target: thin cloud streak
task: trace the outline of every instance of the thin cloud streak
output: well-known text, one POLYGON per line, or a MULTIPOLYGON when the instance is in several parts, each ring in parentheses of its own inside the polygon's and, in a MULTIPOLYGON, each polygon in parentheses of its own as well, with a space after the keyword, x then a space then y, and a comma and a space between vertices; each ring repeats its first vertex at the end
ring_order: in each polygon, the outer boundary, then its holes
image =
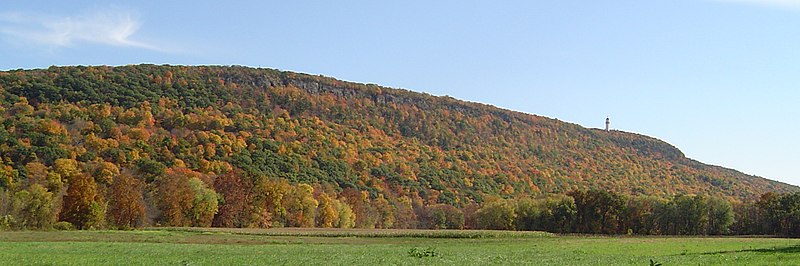
POLYGON ((43 46, 48 46, 53 48, 73 46, 82 43, 92 43, 123 47, 131 47, 159 51, 164 51, 155 45, 135 40, 131 38, 139 29, 141 24, 131 12, 115 10, 109 10, 102 12, 95 12, 87 15, 63 17, 53 17, 33 14, 17 13, 10 13, 0 14, 0 33, 15 40, 19 40, 43 46))
POLYGON ((738 3, 770 7, 775 8, 787 9, 791 10, 800 11, 800 0, 715 0, 719 2, 738 3))

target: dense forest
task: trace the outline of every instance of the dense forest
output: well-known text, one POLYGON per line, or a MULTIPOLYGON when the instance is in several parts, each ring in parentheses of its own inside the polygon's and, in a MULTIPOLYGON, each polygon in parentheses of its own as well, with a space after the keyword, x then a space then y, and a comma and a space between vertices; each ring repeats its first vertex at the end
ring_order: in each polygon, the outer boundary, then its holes
MULTIPOLYGON (((763 224, 769 211, 792 205, 767 204, 791 197, 798 187, 687 159, 678 149, 662 141, 637 134, 589 129, 552 119, 444 97, 277 70, 240 67, 135 65, 119 67, 54 67, 44 70, 15 70, 0 73, 0 227, 13 228, 179 226, 269 227, 273 226, 391 228, 480 228, 612 233, 693 234, 752 233, 746 223, 763 224), (698 211, 698 224, 669 224, 667 215, 684 215, 683 207, 698 211), (608 201, 613 210, 598 210, 598 197, 608 201)), ((779 218, 785 223, 769 226, 769 233, 788 232, 794 214, 784 210, 779 218)))

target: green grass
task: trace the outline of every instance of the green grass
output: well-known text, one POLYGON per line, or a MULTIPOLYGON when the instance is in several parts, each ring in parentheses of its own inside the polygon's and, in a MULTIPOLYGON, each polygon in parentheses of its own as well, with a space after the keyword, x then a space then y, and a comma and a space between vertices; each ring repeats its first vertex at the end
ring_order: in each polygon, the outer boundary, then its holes
POLYGON ((800 239, 760 238, 636 237, 558 236, 542 233, 478 231, 376 230, 268 229, 190 229, 174 228, 132 231, 106 231, 0 232, 0 265, 254 265, 360 264, 364 265, 387 264, 415 265, 422 264, 452 265, 523 264, 546 265, 649 265, 650 259, 668 265, 800 265, 800 239), (411 256, 412 250, 435 250, 434 256, 411 256))

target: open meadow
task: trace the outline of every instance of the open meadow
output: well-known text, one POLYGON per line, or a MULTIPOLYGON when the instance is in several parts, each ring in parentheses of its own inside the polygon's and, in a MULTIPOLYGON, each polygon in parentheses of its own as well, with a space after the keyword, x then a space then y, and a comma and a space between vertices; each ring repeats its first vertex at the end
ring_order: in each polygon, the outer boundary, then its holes
POLYGON ((179 228, 127 231, 20 231, 0 233, 0 265, 237 265, 382 264, 431 264, 464 265, 509 264, 557 265, 650 265, 650 260, 667 265, 796 265, 800 263, 800 240, 775 238, 701 237, 615 237, 593 236, 560 236, 536 232, 478 231, 373 230, 285 229, 188 229, 179 228))

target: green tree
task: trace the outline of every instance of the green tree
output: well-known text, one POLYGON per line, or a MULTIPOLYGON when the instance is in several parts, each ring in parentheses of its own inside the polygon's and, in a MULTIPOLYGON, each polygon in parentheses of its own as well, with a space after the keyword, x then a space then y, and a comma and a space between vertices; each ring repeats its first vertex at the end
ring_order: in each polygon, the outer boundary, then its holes
POLYGON ((607 234, 620 233, 621 215, 623 213, 625 200, 622 196, 609 191, 596 189, 591 189, 587 191, 571 191, 568 195, 575 199, 576 211, 576 219, 575 224, 576 232, 585 233, 603 233, 607 234))
POLYGON ((528 198, 524 198, 516 201, 516 215, 515 228, 518 230, 545 230, 545 225, 544 227, 546 208, 542 201, 528 198))
POLYGON ((516 217, 516 215, 513 202, 510 202, 506 200, 497 200, 486 204, 477 211, 476 215, 478 227, 482 229, 505 230, 513 230, 516 217))
POLYGON ((633 197, 628 199, 624 215, 624 229, 630 229, 633 233, 640 234, 659 234, 660 232, 659 223, 657 217, 657 212, 661 207, 662 205, 666 204, 666 200, 653 196, 641 196, 637 197, 633 197))
POLYGON ((205 227, 210 227, 213 219, 218 210, 219 199, 218 195, 214 190, 209 188, 203 181, 196 177, 194 177, 188 180, 193 196, 194 196, 189 214, 192 226, 205 227))
POLYGON ((38 184, 34 184, 25 190, 19 191, 14 194, 13 202, 14 216, 19 224, 19 228, 38 229, 45 229, 50 227, 55 220, 55 216, 53 202, 53 193, 49 192, 45 188, 38 184))
POLYGON ((424 213, 420 217, 420 228, 433 229, 464 229, 464 215, 461 210, 451 205, 445 204, 436 204, 424 207, 424 213))
POLYGON ((731 225, 734 223, 734 214, 732 206, 727 200, 719 197, 710 197, 707 199, 708 213, 709 219, 707 233, 713 235, 718 235, 729 234, 731 225))
POLYGON ((782 222, 786 212, 781 201, 782 196, 773 192, 769 192, 761 195, 755 204, 759 210, 759 214, 761 222, 759 228, 759 233, 764 234, 773 235, 781 232, 782 222))
POLYGON ((546 202, 545 231, 560 233, 569 232, 573 226, 577 212, 577 207, 573 198, 565 195, 552 195, 547 197, 546 202))
POLYGON ((540 198, 532 199, 524 198, 516 201, 516 208, 517 218, 515 222, 515 226, 517 230, 532 230, 554 232, 569 232, 572 228, 576 213, 576 207, 573 198, 563 195, 550 195, 540 198))
POLYGON ((800 192, 793 193, 782 194, 779 199, 780 206, 776 216, 780 217, 780 232, 782 235, 795 237, 800 236, 800 192))

